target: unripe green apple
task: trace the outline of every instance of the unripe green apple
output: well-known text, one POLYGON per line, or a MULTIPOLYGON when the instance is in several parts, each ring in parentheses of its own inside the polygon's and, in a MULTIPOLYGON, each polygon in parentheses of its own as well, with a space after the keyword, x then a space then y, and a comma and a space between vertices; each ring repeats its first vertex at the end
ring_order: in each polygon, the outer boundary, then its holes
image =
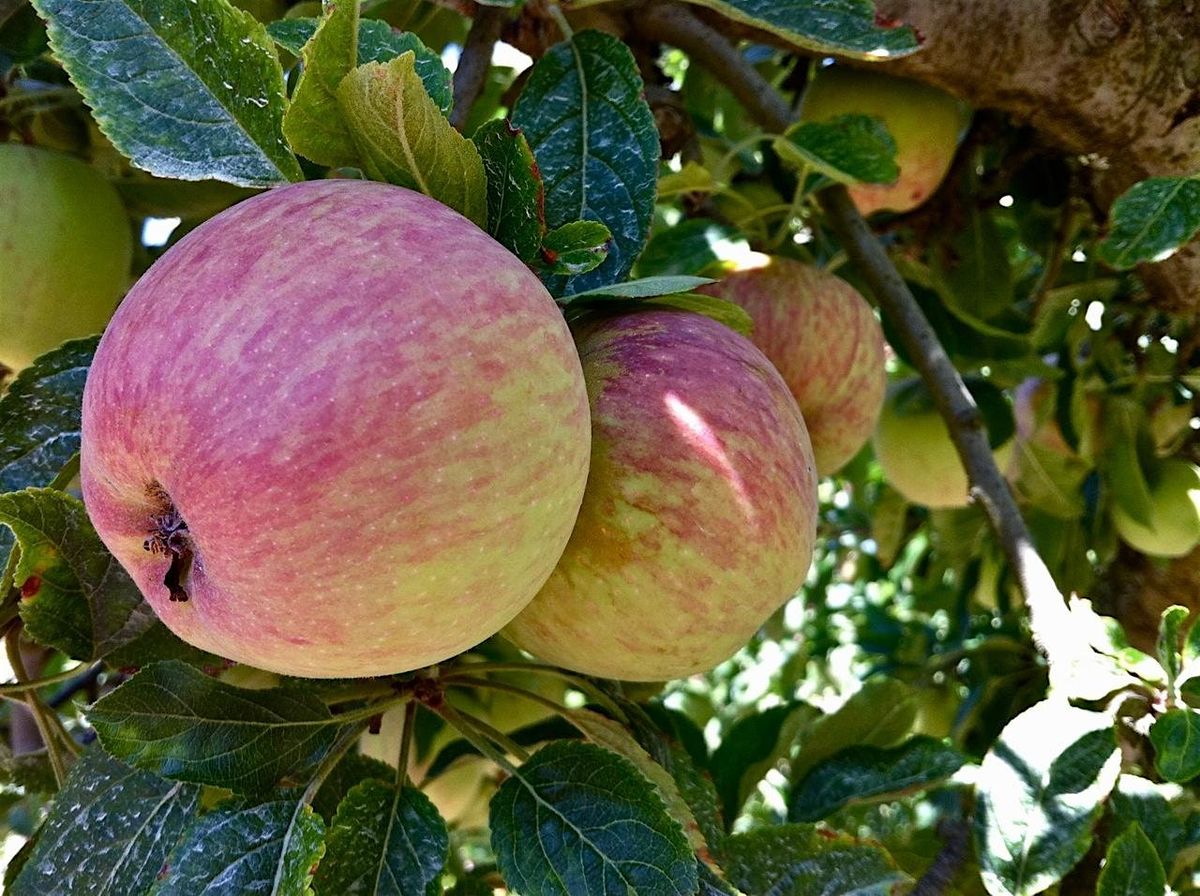
POLYGON ((769 258, 759 255, 752 263, 699 290, 729 300, 746 309, 754 324, 752 339, 781 374, 798 403, 809 433, 818 474, 833 475, 859 451, 876 427, 886 389, 885 344, 880 326, 868 302, 846 282, 820 269, 785 258, 769 258))
POLYGON ((1112 516, 1115 529, 1124 541, 1144 554, 1161 557, 1180 557, 1189 553, 1200 544, 1200 468, 1183 459, 1173 458, 1161 462, 1156 480, 1149 485, 1152 510, 1148 526, 1136 521, 1118 505, 1113 506, 1112 516))
POLYGON ((879 211, 907 212, 924 203, 939 186, 950 167, 960 138, 969 122, 970 111, 962 102, 935 88, 914 81, 876 72, 836 65, 819 70, 804 92, 800 114, 802 121, 824 121, 846 114, 868 115, 881 119, 896 142, 899 177, 894 184, 857 184, 850 187, 850 193, 861 213, 867 215, 879 211))
POLYGON ((90 371, 83 400, 82 491, 95 529, 169 628, 192 645, 270 671, 310 677, 375 676, 416 669, 459 653, 492 635, 526 605, 551 572, 571 533, 587 477, 589 430, 587 395, 577 354, 562 315, 535 275, 494 240, 458 213, 418 193, 377 182, 330 180, 283 186, 249 199, 205 222, 169 250, 131 291, 104 334, 90 371))
MULTIPOLYGON (((965 507, 969 502, 969 480, 958 455, 945 422, 933 403, 932 398, 919 380, 909 379, 889 386, 873 441, 875 453, 889 483, 911 502, 933 508, 965 507)), ((1002 471, 1011 461, 1012 443, 1011 438, 992 452, 996 463, 1002 471)))
POLYGON ((132 254, 130 222, 115 190, 94 168, 71 156, 16 144, 0 144, 0 363, 15 371, 25 367, 37 356, 66 340, 102 331, 127 285, 132 254))
POLYGON ((591 401, 593 428, 591 470, 578 522, 558 566, 532 603, 504 631, 509 640, 545 660, 588 674, 637 681, 675 679, 711 668, 734 653, 805 580, 815 536, 816 477, 805 423, 785 383, 763 354, 747 339, 707 317, 684 312, 650 311, 620 315, 585 328, 576 337, 591 401))

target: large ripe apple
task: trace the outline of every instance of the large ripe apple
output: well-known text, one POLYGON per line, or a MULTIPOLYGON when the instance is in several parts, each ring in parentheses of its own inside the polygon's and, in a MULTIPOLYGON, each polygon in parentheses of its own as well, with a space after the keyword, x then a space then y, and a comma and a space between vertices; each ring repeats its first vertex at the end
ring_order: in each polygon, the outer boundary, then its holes
POLYGON ((886 389, 885 346, 882 330, 869 304, 852 286, 828 272, 787 258, 759 256, 751 264, 700 290, 732 301, 746 309, 754 324, 752 339, 779 371, 798 402, 809 432, 818 475, 831 475, 849 461, 868 440, 877 423, 886 389))
POLYGON ((816 479, 805 422, 780 375, 750 341, 709 318, 685 312, 651 311, 616 316, 582 330, 577 340, 592 407, 592 462, 582 509, 566 551, 538 596, 504 631, 515 644, 548 661, 592 675, 638 681, 667 680, 706 670, 733 654, 805 580, 815 535, 816 479))
POLYGON ((861 213, 867 215, 880 211, 907 212, 919 206, 929 198, 945 177, 970 117, 969 109, 958 100, 930 86, 885 74, 837 65, 819 70, 804 92, 800 115, 802 121, 822 121, 848 114, 870 115, 881 119, 896 142, 899 177, 894 184, 857 184, 850 187, 850 193, 861 213))
POLYGON ((1187 555, 1200 544, 1200 467, 1178 457, 1162 461, 1155 478, 1150 484, 1152 511, 1148 525, 1136 521, 1118 505, 1113 506, 1112 515, 1114 526, 1122 539, 1137 550, 1147 555, 1172 558, 1187 555))
MULTIPOLYGON (((894 383, 888 390, 873 442, 876 455, 888 482, 910 502, 933 508, 963 507, 969 503, 969 481, 945 423, 924 386, 917 378, 894 383)), ((992 451, 996 464, 1002 471, 1009 466, 1014 442, 1010 439, 992 451)))
POLYGON ((452 656, 490 636, 526 605, 552 570, 572 530, 587 474, 589 435, 587 398, 578 358, 562 316, 536 276, 496 242, 457 213, 415 192, 379 183, 334 180, 281 187, 238 204, 200 226, 169 251, 131 291, 100 342, 84 394, 82 486, 95 528, 167 625, 188 643, 263 669, 312 677, 372 676, 419 668, 452 656))
POLYGON ((115 190, 94 168, 71 156, 16 144, 0 144, 0 363, 15 371, 27 366, 33 358, 68 339, 99 332, 111 316, 128 282, 132 251, 130 221, 115 190))

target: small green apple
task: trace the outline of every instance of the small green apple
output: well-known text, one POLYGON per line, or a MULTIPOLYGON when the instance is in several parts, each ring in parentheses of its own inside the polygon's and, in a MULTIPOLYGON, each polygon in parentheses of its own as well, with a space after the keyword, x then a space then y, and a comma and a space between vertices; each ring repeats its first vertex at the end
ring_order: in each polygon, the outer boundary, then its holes
POLYGON ((0 144, 0 362, 15 371, 25 367, 37 356, 66 340, 102 331, 127 285, 132 254, 132 236, 128 217, 115 190, 96 170, 72 156, 16 144, 0 144))
MULTIPOLYGON (((969 504, 969 481, 945 423, 922 383, 914 378, 897 383, 889 388, 874 438, 875 453, 889 483, 911 502, 933 508, 961 507, 969 504)), ((1005 470, 1011 458, 1012 443, 1010 439, 993 451, 997 466, 1005 470)))
POLYGON ((868 115, 881 119, 895 140, 900 178, 893 184, 857 184, 850 188, 851 195, 862 214, 867 215, 879 211, 907 212, 921 205, 932 195, 946 175, 970 117, 970 110, 956 98, 921 83, 880 73, 837 65, 819 70, 805 91, 800 114, 803 121, 822 121, 848 114, 868 115))
POLYGON ((1181 557, 1192 551, 1200 542, 1200 467, 1178 457, 1162 462, 1155 480, 1150 486, 1152 511, 1148 526, 1135 520, 1116 504, 1112 512, 1113 522, 1118 534, 1126 543, 1145 554, 1160 557, 1181 557))

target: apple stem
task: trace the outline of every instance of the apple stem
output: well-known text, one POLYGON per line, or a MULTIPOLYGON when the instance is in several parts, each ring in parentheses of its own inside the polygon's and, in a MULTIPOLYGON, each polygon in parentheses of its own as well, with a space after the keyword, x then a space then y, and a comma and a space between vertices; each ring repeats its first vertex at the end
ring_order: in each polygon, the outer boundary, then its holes
POLYGON ((310 805, 325 780, 340 760, 349 750, 361 735, 366 726, 366 721, 346 728, 324 756, 319 766, 305 788, 300 801, 300 805, 310 805))
POLYGON ((600 688, 585 677, 554 666, 533 663, 475 662, 465 662, 450 669, 442 678, 447 681, 458 679, 464 674, 469 676, 479 673, 502 672, 524 672, 543 674, 562 679, 575 689, 581 692, 601 705, 620 721, 629 722, 626 714, 618 704, 600 688))
POLYGON ((189 576, 193 563, 194 555, 190 546, 185 545, 180 548, 172 551, 172 559, 164 578, 163 584, 169 589, 171 601, 184 602, 189 601, 189 595, 183 584, 184 580, 189 576))
POLYGON ((194 559, 194 551, 188 527, 186 523, 156 483, 153 489, 166 504, 165 511, 154 518, 154 529, 144 542, 145 550, 158 554, 169 554, 172 558, 163 581, 172 602, 185 602, 189 600, 186 583, 190 575, 194 559))
POLYGON ((521 762, 528 760, 530 753, 499 731, 481 720, 459 712, 443 700, 439 705, 430 705, 431 709, 439 715, 456 730, 483 755, 494 762, 510 774, 516 775, 516 768, 505 753, 511 754, 521 762))
POLYGON ((518 686, 492 679, 458 675, 451 675, 442 679, 451 686, 461 686, 469 688, 481 688, 499 690, 516 695, 537 703, 555 711, 561 715, 564 710, 564 706, 553 700, 518 686))
POLYGON ((406 703, 395 782, 398 790, 402 790, 409 782, 407 770, 409 764, 412 745, 415 729, 415 722, 418 703, 414 700, 406 703))

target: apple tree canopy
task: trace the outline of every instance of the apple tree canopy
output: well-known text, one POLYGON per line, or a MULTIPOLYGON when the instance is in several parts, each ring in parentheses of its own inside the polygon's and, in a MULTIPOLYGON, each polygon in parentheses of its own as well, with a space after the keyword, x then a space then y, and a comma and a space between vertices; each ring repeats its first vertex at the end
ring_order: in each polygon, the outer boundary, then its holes
POLYGON ((0 691, 0 889, 18 896, 344 896, 743 896, 829 894, 1200 894, 1200 20, 1192 3, 867 0, 0 0, 0 691), (372 189, 397 198, 398 211, 328 209, 372 189), (484 620, 490 636, 461 653, 459 640, 484 620), (237 638, 198 637, 235 618, 237 638), (171 291, 195 306, 164 317, 171 291), (264 232, 244 222, 286 207, 264 232), (154 454, 190 462, 143 471, 154 454))

